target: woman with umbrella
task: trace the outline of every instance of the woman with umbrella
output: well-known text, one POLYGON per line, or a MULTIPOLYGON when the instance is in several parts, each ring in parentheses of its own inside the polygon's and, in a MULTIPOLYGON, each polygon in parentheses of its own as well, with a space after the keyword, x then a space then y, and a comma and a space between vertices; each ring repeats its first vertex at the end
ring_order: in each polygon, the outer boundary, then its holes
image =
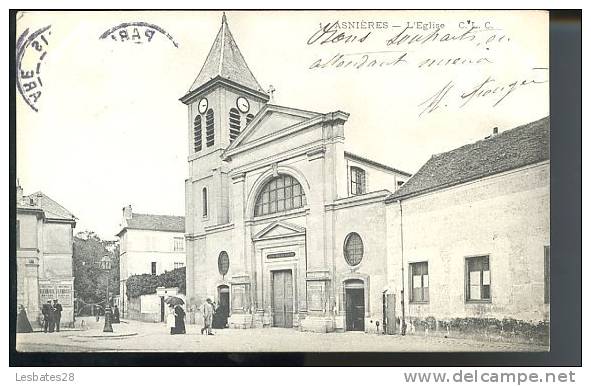
POLYGON ((174 308, 175 325, 172 331, 173 334, 185 334, 186 332, 185 324, 184 320, 185 316, 185 312, 182 306, 184 302, 181 298, 174 296, 170 296, 164 300, 165 302, 174 308))

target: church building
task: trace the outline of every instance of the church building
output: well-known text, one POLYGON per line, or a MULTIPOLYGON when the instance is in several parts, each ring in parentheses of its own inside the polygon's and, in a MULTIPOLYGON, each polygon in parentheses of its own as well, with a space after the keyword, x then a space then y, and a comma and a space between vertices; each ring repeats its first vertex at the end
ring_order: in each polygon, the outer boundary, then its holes
POLYGON ((231 33, 224 14, 221 26, 202 68, 189 90, 180 100, 188 107, 189 177, 186 181, 187 298, 190 306, 197 306, 209 297, 229 311, 229 327, 242 328, 274 326, 314 331, 367 330, 374 321, 382 318, 383 292, 387 285, 386 248, 386 212, 385 199, 411 176, 407 172, 344 151, 345 127, 349 115, 341 110, 322 113, 272 104, 268 93, 264 91, 250 70, 231 33))
POLYGON ((433 157, 414 175, 345 151, 346 126, 349 114, 342 111, 316 112, 273 104, 271 91, 265 92, 249 69, 231 33, 225 16, 204 64, 188 92, 180 99, 188 108, 188 151, 189 175, 185 182, 186 217, 187 303, 192 309, 210 298, 226 309, 229 328, 285 327, 308 331, 385 331, 389 333, 422 327, 427 331, 456 331, 517 336, 524 330, 524 339, 546 339, 548 333, 550 268, 549 127, 548 117, 492 136, 433 157))

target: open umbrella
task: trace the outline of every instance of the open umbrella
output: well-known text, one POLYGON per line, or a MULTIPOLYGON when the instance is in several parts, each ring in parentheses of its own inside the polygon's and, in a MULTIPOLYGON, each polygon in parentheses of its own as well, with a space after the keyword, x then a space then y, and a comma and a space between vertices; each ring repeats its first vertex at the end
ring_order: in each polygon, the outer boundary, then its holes
POLYGON ((174 296, 168 296, 164 301, 171 306, 182 305, 185 303, 181 298, 174 296))

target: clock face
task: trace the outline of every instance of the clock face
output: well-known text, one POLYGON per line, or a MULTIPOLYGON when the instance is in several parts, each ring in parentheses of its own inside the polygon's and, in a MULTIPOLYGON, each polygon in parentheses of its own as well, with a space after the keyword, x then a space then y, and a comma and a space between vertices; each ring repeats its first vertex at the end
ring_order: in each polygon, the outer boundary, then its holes
POLYGON ((200 114, 201 114, 205 113, 208 107, 208 101, 206 98, 202 98, 199 102, 198 106, 198 110, 200 114))
POLYGON ((247 99, 243 97, 238 97, 236 101, 236 105, 240 112, 245 113, 246 113, 249 111, 250 107, 250 105, 247 99))

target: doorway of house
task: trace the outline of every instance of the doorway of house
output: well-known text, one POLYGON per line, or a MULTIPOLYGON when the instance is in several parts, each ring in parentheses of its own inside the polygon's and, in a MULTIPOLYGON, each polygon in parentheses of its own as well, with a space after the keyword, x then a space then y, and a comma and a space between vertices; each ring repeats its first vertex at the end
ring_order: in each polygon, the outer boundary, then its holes
POLYGON ((230 306, 229 305, 230 299, 229 295, 230 293, 228 285, 219 285, 218 288, 218 307, 216 310, 216 316, 213 327, 219 329, 223 328, 227 328, 229 313, 230 306))
POLYGON ((293 328, 293 291, 292 270, 283 270, 281 271, 272 271, 272 287, 273 327, 293 328))
POLYGON ((365 331, 364 321, 365 323, 365 298, 363 281, 354 279, 345 282, 345 299, 346 321, 346 331, 365 331))

